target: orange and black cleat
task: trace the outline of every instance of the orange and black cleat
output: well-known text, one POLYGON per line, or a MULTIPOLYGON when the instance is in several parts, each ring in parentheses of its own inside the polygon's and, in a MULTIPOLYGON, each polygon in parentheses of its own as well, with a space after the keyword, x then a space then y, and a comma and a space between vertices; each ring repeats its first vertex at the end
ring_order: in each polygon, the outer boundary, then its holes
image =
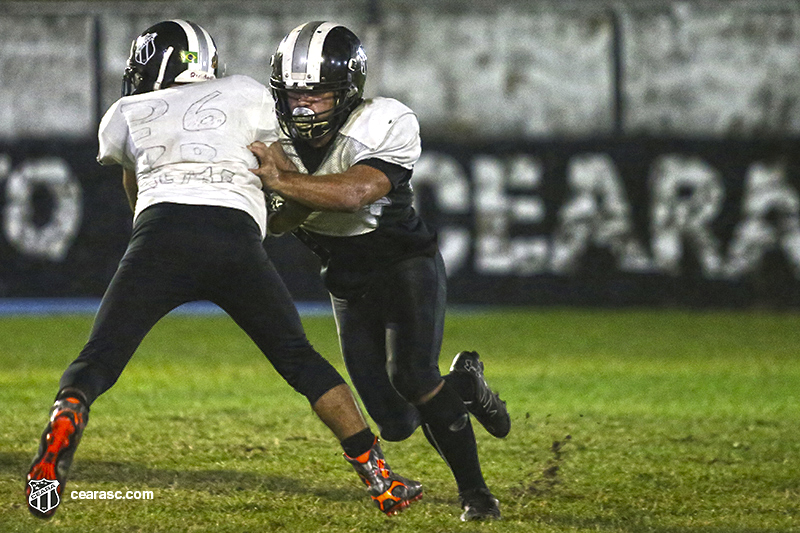
POLYGON ((388 516, 395 515, 422 497, 422 487, 419 482, 407 479, 393 472, 385 460, 377 436, 372 448, 363 454, 355 458, 344 455, 345 459, 350 463, 366 486, 371 497, 381 511, 388 516))
POLYGON ((55 513, 59 505, 73 457, 88 419, 89 411, 88 407, 78 399, 73 397, 67 397, 56 401, 51 409, 49 422, 42 435, 38 452, 31 465, 26 482, 26 494, 29 512, 40 518, 48 519, 55 513))

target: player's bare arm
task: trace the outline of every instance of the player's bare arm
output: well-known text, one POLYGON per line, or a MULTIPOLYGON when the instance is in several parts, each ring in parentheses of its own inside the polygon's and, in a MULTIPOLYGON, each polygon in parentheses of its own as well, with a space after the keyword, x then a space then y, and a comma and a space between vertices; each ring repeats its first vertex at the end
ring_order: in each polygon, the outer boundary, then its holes
POLYGON ((271 213, 268 218, 268 229, 269 233, 275 235, 284 233, 295 229, 303 223, 314 210, 290 199, 286 199, 279 209, 271 213))
POLYGON ((138 192, 138 188, 135 171, 133 169, 123 168, 123 186, 132 212, 135 212, 135 209, 138 192))
POLYGON ((391 182, 383 172, 367 165, 354 165, 342 173, 322 175, 315 175, 312 180, 305 174, 296 171, 282 170, 281 154, 285 159, 285 154, 272 148, 276 143, 269 147, 259 141, 248 146, 259 162, 259 168, 250 170, 260 178, 265 188, 278 193, 285 198, 292 199, 314 210, 345 212, 354 212, 366 205, 370 204, 387 195, 391 189, 391 182))

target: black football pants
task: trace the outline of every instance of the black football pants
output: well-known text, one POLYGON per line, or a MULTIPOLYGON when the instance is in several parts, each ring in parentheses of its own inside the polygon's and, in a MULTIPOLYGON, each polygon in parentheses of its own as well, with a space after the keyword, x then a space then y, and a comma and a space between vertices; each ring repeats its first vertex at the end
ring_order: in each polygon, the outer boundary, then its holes
POLYGON ((162 203, 150 207, 138 215, 128 247, 102 300, 89 339, 76 360, 69 365, 61 378, 60 389, 70 388, 82 391, 90 404, 114 384, 144 337, 158 321, 174 308, 191 301, 208 300, 218 305, 249 335, 284 379, 313 405, 321 395, 344 381, 337 371, 310 345, 291 297, 263 248, 259 227, 246 212, 230 208, 162 203))
POLYGON ((361 298, 347 300, 331 296, 345 364, 352 381, 368 413, 379 427, 382 438, 392 441, 402 440, 411 435, 420 424, 420 413, 413 404, 421 397, 435 389, 441 381, 438 363, 443 336, 446 299, 446 275, 441 254, 434 257, 417 257, 405 260, 383 273, 379 281, 361 298))

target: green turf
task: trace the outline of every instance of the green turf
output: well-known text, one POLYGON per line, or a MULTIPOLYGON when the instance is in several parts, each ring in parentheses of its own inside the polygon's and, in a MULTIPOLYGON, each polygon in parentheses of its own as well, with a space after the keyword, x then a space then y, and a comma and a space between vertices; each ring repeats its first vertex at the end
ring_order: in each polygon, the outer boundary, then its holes
MULTIPOLYGON (((149 335, 115 387, 96 402, 66 490, 152 490, 154 500, 73 500, 67 495, 53 521, 41 522, 27 514, 22 480, 36 446, 61 373, 79 351, 88 333, 92 317, 0 318, 0 395, 5 412, 0 430, 0 532, 72 531, 79 532, 246 532, 563 532, 586 531, 741 533, 800 531, 800 315, 795 313, 642 311, 502 310, 488 313, 451 313, 448 317, 442 369, 460 349, 478 349, 486 360, 489 379, 507 401, 514 421, 510 436, 499 441, 475 426, 486 480, 502 503, 503 521, 485 524, 460 524, 455 482, 419 432, 403 443, 383 443, 389 461, 397 471, 424 482, 425 498, 398 517, 384 518, 372 506, 334 440, 298 395, 280 380, 242 332, 227 317, 167 317, 149 335)), ((305 318, 310 339, 341 368, 332 317, 305 318)))

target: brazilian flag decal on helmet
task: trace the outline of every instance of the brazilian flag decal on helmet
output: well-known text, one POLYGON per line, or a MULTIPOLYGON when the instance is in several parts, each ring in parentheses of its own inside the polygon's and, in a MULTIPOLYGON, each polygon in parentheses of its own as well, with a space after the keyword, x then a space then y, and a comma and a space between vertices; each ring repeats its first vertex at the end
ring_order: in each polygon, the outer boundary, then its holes
POLYGON ((180 51, 180 59, 182 63, 197 63, 199 54, 197 52, 187 51, 180 51))

